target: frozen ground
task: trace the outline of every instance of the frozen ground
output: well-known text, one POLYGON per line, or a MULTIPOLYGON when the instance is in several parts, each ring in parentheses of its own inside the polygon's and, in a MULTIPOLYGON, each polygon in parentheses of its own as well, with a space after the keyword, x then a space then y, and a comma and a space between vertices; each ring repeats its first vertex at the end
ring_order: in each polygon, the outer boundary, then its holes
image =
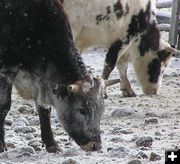
MULTIPOLYGON (((36 164, 60 164, 64 162, 64 164, 74 164, 78 163, 83 164, 120 164, 127 163, 134 159, 139 160, 143 163, 149 164, 150 163, 159 164, 164 164, 164 154, 166 149, 180 148, 180 59, 173 58, 171 64, 166 71, 164 77, 162 85, 161 94, 157 96, 150 97, 143 95, 140 87, 136 80, 134 73, 131 68, 130 68, 128 73, 132 84, 138 96, 134 98, 123 98, 118 84, 108 89, 109 98, 105 101, 106 109, 101 122, 103 148, 98 152, 84 152, 70 139, 61 127, 57 119, 54 110, 52 114, 52 126, 55 138, 62 149, 62 152, 57 154, 50 154, 43 148, 41 143, 39 122, 37 113, 36 113, 33 102, 26 101, 18 96, 14 89, 12 99, 13 99, 12 108, 6 120, 5 126, 6 132, 6 140, 8 151, 0 154, 0 164, 11 164, 15 163, 36 164)), ((105 51, 102 49, 98 49, 95 51, 93 50, 84 55, 85 62, 95 70, 92 71, 96 74, 100 74, 103 67, 103 63, 105 51)), ((113 78, 118 76, 116 69, 111 76, 113 78)))

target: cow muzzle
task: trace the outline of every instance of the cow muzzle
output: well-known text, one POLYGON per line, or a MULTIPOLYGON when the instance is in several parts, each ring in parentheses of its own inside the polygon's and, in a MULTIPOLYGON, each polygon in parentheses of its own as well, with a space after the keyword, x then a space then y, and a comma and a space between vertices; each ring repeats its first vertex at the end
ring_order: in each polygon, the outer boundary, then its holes
POLYGON ((159 93, 159 88, 157 89, 149 89, 143 90, 144 94, 149 96, 152 95, 158 95, 159 93))
POLYGON ((91 141, 90 142, 84 145, 80 145, 81 149, 85 150, 86 151, 97 151, 101 149, 102 147, 102 143, 101 142, 91 141))

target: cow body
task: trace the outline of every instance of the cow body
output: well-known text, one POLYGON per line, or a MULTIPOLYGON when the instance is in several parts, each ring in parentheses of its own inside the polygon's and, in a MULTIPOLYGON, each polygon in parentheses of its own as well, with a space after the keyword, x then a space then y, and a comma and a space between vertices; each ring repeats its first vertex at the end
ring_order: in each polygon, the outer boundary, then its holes
POLYGON ((144 94, 158 94, 161 84, 161 79, 162 73, 167 65, 170 58, 175 52, 168 44, 161 40, 159 29, 156 26, 156 22, 154 0, 90 0, 92 1, 84 0, 67 0, 63 2, 64 4, 65 10, 68 14, 74 37, 75 44, 81 52, 88 47, 96 46, 105 47, 109 49, 106 56, 104 68, 102 76, 105 80, 108 78, 110 73, 116 65, 119 71, 120 77, 122 81, 121 84, 121 89, 124 96, 135 96, 135 92, 133 90, 127 77, 128 62, 132 62, 135 70, 136 75, 142 87, 144 94))
POLYGON ((34 100, 40 117, 41 132, 42 140, 46 144, 46 149, 50 152, 56 152, 60 149, 54 139, 50 124, 50 117, 51 105, 55 108, 58 116, 63 126, 67 132, 75 141, 82 148, 86 150, 98 150, 101 148, 100 129, 99 125, 104 105, 103 99, 101 95, 104 84, 101 79, 93 78, 87 75, 85 66, 80 56, 74 46, 73 40, 70 27, 63 9, 61 3, 53 0, 1 0, 0 5, 0 92, 0 152, 5 151, 4 132, 4 121, 7 114, 10 109, 11 103, 11 96, 12 86, 14 83, 22 97, 34 100))

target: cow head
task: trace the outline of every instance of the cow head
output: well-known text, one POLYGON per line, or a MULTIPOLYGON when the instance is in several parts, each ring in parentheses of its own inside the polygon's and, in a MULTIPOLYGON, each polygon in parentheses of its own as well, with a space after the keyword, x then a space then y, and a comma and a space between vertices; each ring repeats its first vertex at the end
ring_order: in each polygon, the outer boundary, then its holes
POLYGON ((140 56, 135 59, 134 65, 136 74, 139 81, 142 87, 143 91, 146 95, 151 95, 158 94, 160 90, 161 85, 162 77, 164 70, 167 66, 169 62, 171 57, 175 55, 177 52, 177 50, 173 48, 167 43, 162 40, 159 41, 159 46, 158 50, 150 50, 146 52, 145 53, 143 56, 140 56))
MULTIPOLYGON (((100 78, 94 78, 89 81, 85 80, 81 80, 77 81, 73 84, 68 86, 60 84, 58 86, 55 90, 55 93, 59 100, 55 104, 58 114, 60 120, 63 126, 66 131, 75 141, 83 150, 90 151, 96 151, 101 149, 100 125, 101 116, 104 110, 104 98, 103 100, 104 87, 106 86, 106 82, 100 78)), ((116 80, 116 83, 120 81, 116 80)))

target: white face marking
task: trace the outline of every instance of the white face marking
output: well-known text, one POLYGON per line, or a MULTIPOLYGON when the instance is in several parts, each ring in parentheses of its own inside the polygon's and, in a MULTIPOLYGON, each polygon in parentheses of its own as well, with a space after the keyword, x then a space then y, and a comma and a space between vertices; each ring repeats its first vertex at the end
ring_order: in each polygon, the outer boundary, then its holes
POLYGON ((149 77, 150 79, 150 75, 148 74, 149 68, 148 68, 150 63, 155 59, 157 58, 157 55, 153 52, 150 51, 148 52, 142 57, 141 56, 135 60, 134 59, 133 66, 134 64, 134 69, 136 73, 137 78, 142 87, 144 93, 148 95, 153 94, 158 94, 160 89, 161 83, 161 77, 159 76, 157 83, 154 83, 150 82, 149 77))

